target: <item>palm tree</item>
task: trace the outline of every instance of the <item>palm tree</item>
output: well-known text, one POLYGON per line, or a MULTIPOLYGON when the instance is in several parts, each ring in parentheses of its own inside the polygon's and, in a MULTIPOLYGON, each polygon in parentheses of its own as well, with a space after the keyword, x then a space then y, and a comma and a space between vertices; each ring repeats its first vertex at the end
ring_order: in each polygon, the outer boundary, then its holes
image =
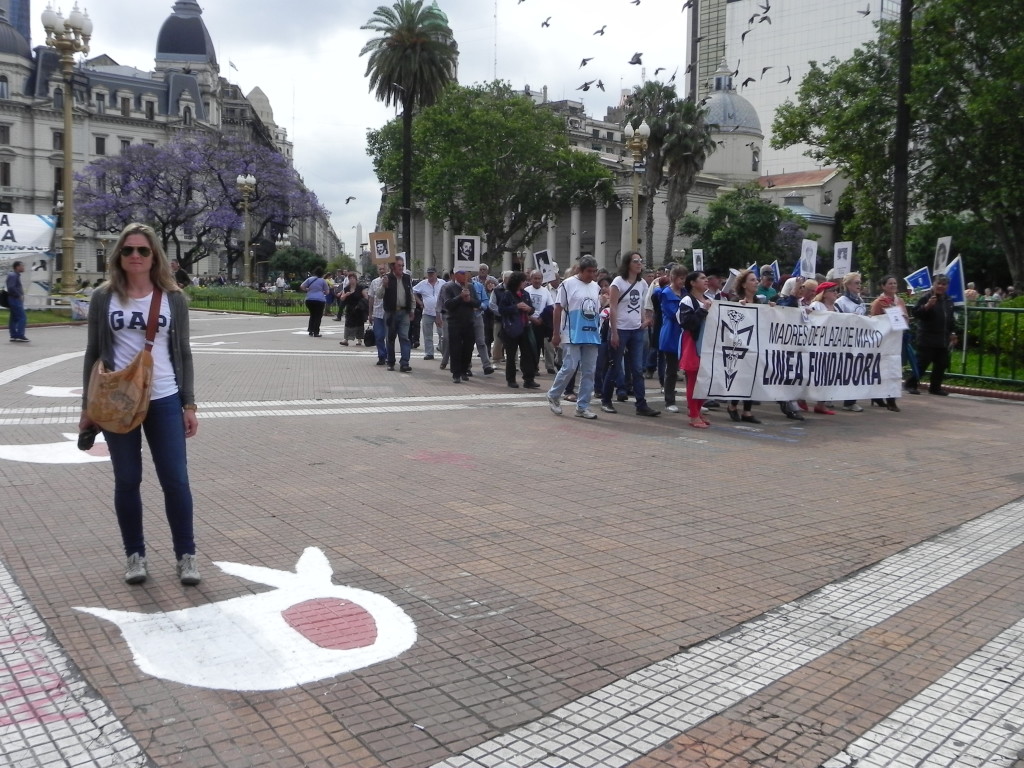
POLYGON ((644 159, 645 167, 643 189, 647 202, 643 249, 646 261, 649 266, 653 265, 654 202, 658 191, 664 180, 664 166, 665 158, 663 150, 670 128, 673 114, 677 111, 679 100, 674 86, 655 81, 648 81, 634 88, 627 100, 626 120, 631 124, 646 120, 651 130, 644 159))
POLYGON ((402 248, 410 259, 412 148, 412 127, 413 109, 432 105, 447 85, 455 79, 457 50, 447 18, 436 4, 423 8, 424 0, 397 0, 392 7, 380 6, 361 29, 379 33, 378 37, 369 40, 359 54, 369 54, 366 74, 369 78, 369 90, 386 105, 401 104, 403 121, 402 200, 402 248))
POLYGON ((664 263, 674 260, 672 254, 677 222, 686 212, 688 196, 707 158, 716 148, 716 144, 710 133, 710 127, 705 121, 707 110, 690 100, 678 101, 670 119, 669 130, 663 145, 663 150, 668 180, 666 214, 668 219, 668 231, 664 263))

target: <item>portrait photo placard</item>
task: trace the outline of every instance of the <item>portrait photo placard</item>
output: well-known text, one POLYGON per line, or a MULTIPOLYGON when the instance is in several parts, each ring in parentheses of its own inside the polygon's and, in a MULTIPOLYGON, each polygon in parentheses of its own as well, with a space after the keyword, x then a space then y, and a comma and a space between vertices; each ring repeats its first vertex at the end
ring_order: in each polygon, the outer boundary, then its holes
POLYGON ((456 235, 453 263, 454 269, 464 268, 471 270, 477 270, 481 264, 480 255, 480 239, 478 236, 456 235))
POLYGON ((374 264, 388 264, 394 262, 397 254, 395 231, 386 231, 370 233, 369 240, 370 253, 373 260, 374 264))

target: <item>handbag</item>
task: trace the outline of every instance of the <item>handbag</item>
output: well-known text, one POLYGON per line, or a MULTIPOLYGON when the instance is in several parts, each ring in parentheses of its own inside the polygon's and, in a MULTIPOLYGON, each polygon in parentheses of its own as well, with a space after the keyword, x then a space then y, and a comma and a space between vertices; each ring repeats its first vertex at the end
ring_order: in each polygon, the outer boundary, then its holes
POLYGON ((6 288, 0 288, 0 307, 5 308, 10 308, 9 296, 6 288))
POLYGON ((105 431, 120 434, 128 433, 138 427, 144 420, 147 414, 152 390, 153 366, 152 349, 159 319, 162 291, 158 288, 154 288, 151 300, 144 347, 123 369, 116 371, 107 371, 101 358, 95 361, 90 373, 86 411, 87 417, 105 431))
POLYGON ((365 346, 376 346, 376 336, 374 332, 372 327, 367 327, 364 333, 363 338, 363 342, 365 346))

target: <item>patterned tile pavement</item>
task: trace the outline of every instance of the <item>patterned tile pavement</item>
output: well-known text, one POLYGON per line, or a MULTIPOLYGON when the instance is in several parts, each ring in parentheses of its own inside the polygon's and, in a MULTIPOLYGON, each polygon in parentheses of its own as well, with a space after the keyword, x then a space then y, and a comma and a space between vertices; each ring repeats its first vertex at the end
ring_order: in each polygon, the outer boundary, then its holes
MULTIPOLYGON (((763 426, 736 425, 713 413, 715 428, 698 434, 678 414, 652 419, 603 414, 593 423, 549 414, 541 394, 508 390, 500 373, 454 389, 446 374, 414 353, 412 375, 384 371, 364 349, 338 347, 339 333, 312 340, 296 320, 193 313, 201 429, 188 448, 204 582, 194 590, 178 585, 153 477, 144 482, 152 580, 134 589, 120 582, 119 540, 110 508, 111 473, 99 443, 91 463, 71 462, 84 328, 43 328, 0 362, 0 482, 6 502, 0 520, 4 620, 0 628, 0 758, 13 765, 379 766, 474 765, 603 766, 1011 766, 1024 745, 1019 722, 1022 600, 1020 404, 979 398, 905 397, 903 411, 815 416, 796 426, 766 404, 756 409, 763 426), (77 607, 175 615, 274 592, 245 566, 291 573, 306 548, 322 550, 337 584, 378 595, 412 618, 417 640, 399 656, 288 688, 231 690, 186 685, 144 672, 119 627, 77 607)), ((382 619, 371 633, 365 612, 298 598, 288 614, 325 648, 348 621, 362 644, 391 631, 382 619)), ((268 630, 247 613, 227 625, 259 641, 268 630)), ((184 639, 169 664, 196 664, 184 639)))

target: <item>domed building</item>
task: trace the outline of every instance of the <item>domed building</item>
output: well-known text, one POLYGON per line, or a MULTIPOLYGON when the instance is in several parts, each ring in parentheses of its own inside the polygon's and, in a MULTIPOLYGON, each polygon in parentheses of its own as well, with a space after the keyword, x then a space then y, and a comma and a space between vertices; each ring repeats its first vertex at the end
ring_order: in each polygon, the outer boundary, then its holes
POLYGON ((738 186, 752 182, 759 178, 764 137, 757 111, 749 101, 737 93, 733 83, 733 75, 724 59, 714 75, 712 88, 706 99, 707 121, 712 127, 712 136, 717 144, 716 151, 709 156, 704 167, 704 174, 716 176, 730 186, 738 186))
MULTIPOLYGON (((269 99, 257 87, 249 100, 238 86, 221 77, 216 51, 197 0, 174 0, 171 12, 157 32, 154 70, 148 71, 121 64, 104 54, 97 55, 75 66, 72 77, 73 123, 72 161, 76 172, 102 156, 116 155, 137 144, 159 145, 195 131, 235 136, 279 151, 290 160, 292 153, 286 130, 274 124, 269 99)), ((62 195, 65 159, 64 104, 68 96, 57 50, 43 44, 32 50, 24 35, 12 26, 0 2, 0 212, 41 215, 53 214, 62 195)), ((75 273, 89 282, 104 274, 106 245, 114 240, 110 233, 78 226, 76 230, 75 273)), ((313 222, 296 222, 291 233, 292 241, 314 243, 329 260, 337 254, 341 244, 326 218, 313 222)), ((217 275, 223 268, 222 259, 215 256, 200 263, 200 270, 217 275)), ((62 269, 62 255, 58 253, 56 270, 62 269)))

